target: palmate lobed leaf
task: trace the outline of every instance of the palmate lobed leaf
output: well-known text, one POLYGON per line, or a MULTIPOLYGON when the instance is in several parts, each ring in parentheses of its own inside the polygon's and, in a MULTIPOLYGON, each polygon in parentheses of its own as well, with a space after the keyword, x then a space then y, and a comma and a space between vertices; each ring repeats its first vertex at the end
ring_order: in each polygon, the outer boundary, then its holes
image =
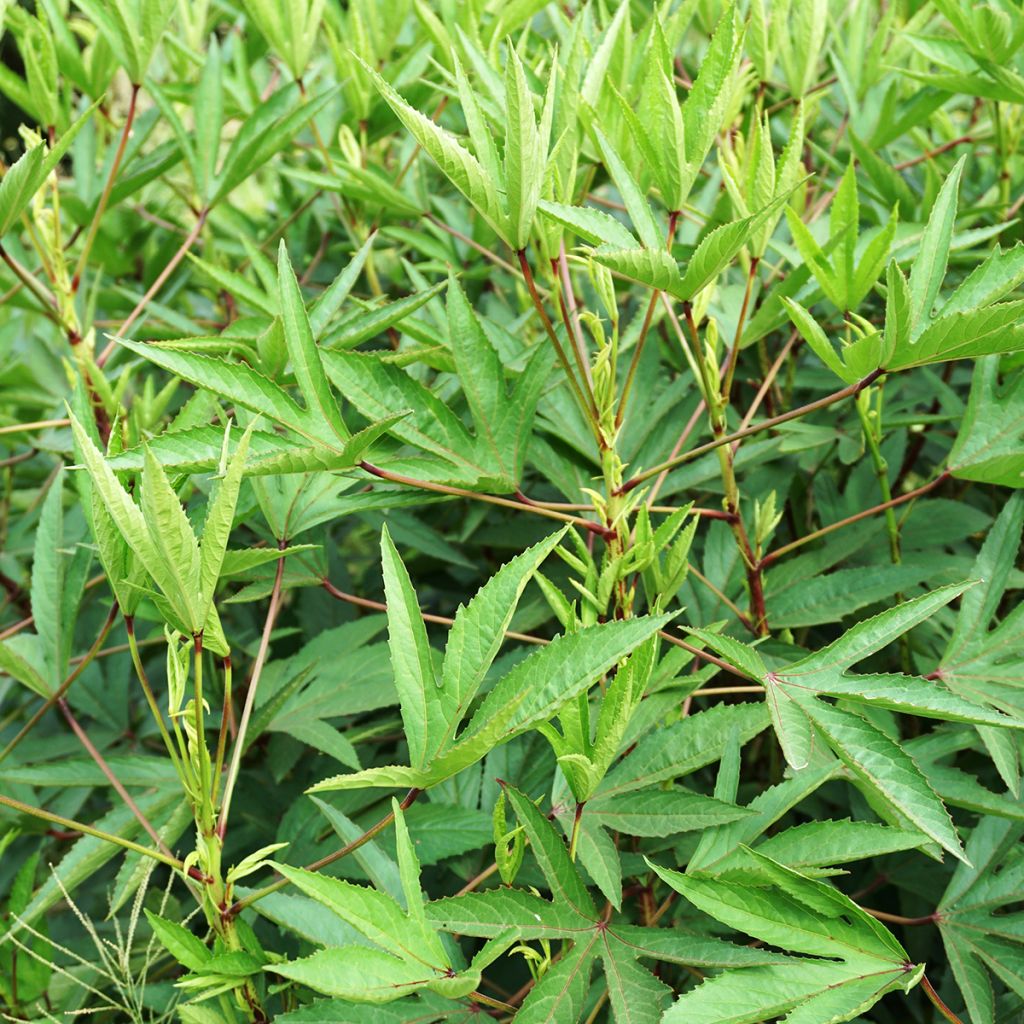
POLYGON ((784 754, 793 768, 804 768, 813 760, 817 738, 821 737, 884 811, 899 813, 957 857, 963 857, 959 839, 944 806, 913 759, 896 743, 866 718, 849 709, 822 701, 818 695, 944 720, 1007 728, 1024 728, 1023 720, 996 712, 954 693, 934 680, 895 675, 886 676, 847 674, 850 667, 893 641, 968 589, 969 583, 942 588, 902 604, 858 624, 826 648, 786 666, 769 670, 756 652, 734 640, 703 630, 690 630, 702 642, 765 686, 767 705, 784 754))
POLYGON ((823 960, 802 959, 720 975, 681 996, 663 1018, 666 1024, 693 1022, 704 1024, 747 1024, 786 1014, 786 1021, 804 1024, 826 1020, 839 1024, 864 1012, 889 990, 909 991, 922 977, 923 965, 914 965, 889 930, 828 884, 810 879, 754 851, 745 850, 745 867, 725 878, 683 874, 651 864, 658 875, 702 911, 737 930, 784 949, 823 960))
POLYGON ((206 645, 216 653, 226 655, 228 651, 213 598, 231 531, 249 442, 249 430, 244 433, 209 504, 201 545, 160 463, 148 450, 144 450, 139 505, 127 492, 73 413, 70 419, 77 446, 93 484, 102 499, 117 530, 157 586, 171 625, 185 635, 205 635, 206 645))

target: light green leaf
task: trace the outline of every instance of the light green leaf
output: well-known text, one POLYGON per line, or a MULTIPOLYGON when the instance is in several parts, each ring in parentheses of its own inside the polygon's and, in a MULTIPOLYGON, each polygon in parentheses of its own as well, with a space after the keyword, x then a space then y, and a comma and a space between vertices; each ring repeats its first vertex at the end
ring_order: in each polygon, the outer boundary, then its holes
POLYGON ((966 157, 962 156, 947 177, 933 205, 910 276, 909 282, 912 316, 916 326, 915 335, 920 333, 928 327, 934 307, 945 273, 957 208, 958 189, 966 157))
POLYGON ((430 751, 436 746, 438 733, 444 730, 444 719, 432 662, 432 657, 424 623, 410 578, 385 525, 381 537, 381 552, 388 620, 389 645, 396 686, 400 697, 403 720, 413 768, 421 769, 427 768, 430 751))

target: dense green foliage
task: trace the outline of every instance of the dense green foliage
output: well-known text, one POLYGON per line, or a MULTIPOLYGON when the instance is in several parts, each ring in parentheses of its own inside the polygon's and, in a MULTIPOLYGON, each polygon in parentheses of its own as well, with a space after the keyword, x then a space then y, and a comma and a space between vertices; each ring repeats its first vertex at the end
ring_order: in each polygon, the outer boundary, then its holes
POLYGON ((0 0, 3 169, 0 188, 0 1006, 5 1020, 322 1024, 497 1020, 529 1024, 793 1024, 1022 1021, 1024 986, 1021 730, 1024 726, 1024 581, 1018 560, 1024 517, 1024 262, 1019 212, 1024 196, 1024 17, 1016 0, 589 0, 0 0))

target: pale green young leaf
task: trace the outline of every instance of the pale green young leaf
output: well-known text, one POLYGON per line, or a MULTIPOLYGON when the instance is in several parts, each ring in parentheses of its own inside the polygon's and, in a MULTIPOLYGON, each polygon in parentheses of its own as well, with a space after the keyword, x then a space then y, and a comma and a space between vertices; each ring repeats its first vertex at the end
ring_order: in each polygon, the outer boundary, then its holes
POLYGON ((665 239, 663 229, 659 226, 649 205, 632 174, 619 154, 599 127, 595 126, 593 132, 602 160, 616 188, 621 196, 633 225, 644 247, 651 250, 665 250, 665 239))
MULTIPOLYGON (((387 1003, 423 987, 441 974, 417 962, 393 956, 381 950, 359 946, 329 947, 297 960, 274 964, 265 969, 326 995, 337 997, 357 1005, 387 1003)), ((370 1020, 364 1009, 360 1009, 360 1020, 370 1020)))
POLYGON ((581 238, 592 245, 605 245, 613 249, 640 249, 640 244, 628 229, 617 219, 604 211, 593 207, 579 207, 541 199, 538 205, 542 213, 573 231, 581 238))
POLYGON ((787 222, 794 241, 805 263, 810 269, 826 297, 841 311, 846 312, 848 308, 846 291, 821 247, 801 219, 791 208, 786 208, 787 222))
POLYGON ((243 434, 222 478, 218 481, 215 490, 211 495, 202 535, 198 576, 199 588, 197 607, 204 619, 213 600, 215 589, 224 565, 230 533, 232 528, 252 430, 251 425, 243 434))
POLYGON ((200 556, 198 542, 179 499, 158 461, 146 450, 141 479, 139 509, 148 530, 152 546, 158 553, 161 562, 159 575, 151 572, 166 598, 194 635, 203 630, 207 620, 207 609, 200 605, 200 556))
POLYGON ((504 786, 505 792, 530 841, 530 846, 556 902, 567 904, 580 914, 593 917, 597 913, 597 909, 571 860, 567 846, 553 825, 530 799, 514 787, 504 786))
POLYGON ((682 276, 674 259, 664 248, 649 248, 615 249, 607 245, 602 245, 591 252, 595 261, 619 273, 651 288, 669 292, 674 295, 679 293, 682 276))
POLYGON ((744 29, 736 4, 729 4, 722 13, 699 71, 682 109, 685 142, 686 172, 685 190, 687 194, 700 170, 722 125, 722 120, 730 99, 730 84, 741 60, 744 29))
POLYGON ((945 274, 956 215, 959 185, 966 159, 964 155, 957 162, 947 177, 933 205, 909 279, 912 316, 918 333, 924 330, 930 322, 937 297, 945 274))
POLYGON ((194 94, 193 108, 195 123, 195 147, 196 165, 194 169, 196 192, 206 202, 211 200, 223 125, 223 93, 221 60, 219 44, 214 34, 209 42, 205 64, 194 94))
POLYGON ((439 967, 447 962, 443 948, 432 928, 422 928, 406 914, 396 900, 386 894, 371 888, 280 863, 276 869, 300 891, 331 911, 355 928, 370 941, 400 957, 405 962, 418 965, 421 973, 433 966, 439 967))
POLYGON ((464 392, 472 413, 478 436, 485 438, 494 450, 494 457, 500 461, 503 453, 500 445, 501 425, 509 405, 502 362, 485 334, 478 318, 454 274, 450 272, 447 290, 447 319, 450 343, 464 392))
POLYGON ((453 753, 459 748, 487 749, 551 717, 564 704, 592 686, 598 678, 669 621, 671 615, 658 615, 605 623, 582 629, 575 633, 558 637, 545 647, 535 652, 505 675, 488 694, 460 736, 453 753))
POLYGON ((513 245, 512 233, 507 214, 502 209, 493 183, 489 179, 480 163, 461 143, 455 136, 409 105, 387 81, 360 59, 360 63, 378 91, 400 120, 453 184, 470 202, 503 239, 513 245))
POLYGON ((851 160, 842 176, 830 208, 829 231, 832 238, 838 239, 838 244, 832 253, 832 265, 839 289, 847 299, 841 308, 846 312, 855 304, 854 276, 856 271, 855 254, 859 229, 859 206, 854 164, 851 160))
POLYGON ((998 244, 956 288, 940 309, 940 315, 944 317, 954 313, 965 312, 992 304, 1012 293, 1024 282, 1024 245, 1018 244, 1005 251, 998 244))
POLYGON ((782 296, 781 301, 791 320, 809 346, 828 368, 846 383, 855 383, 857 378, 851 373, 823 330, 810 312, 796 301, 786 296, 782 296))
POLYGON ((176 962, 193 971, 201 971, 213 955, 200 939, 181 924, 159 916, 147 908, 144 913, 160 944, 169 952, 176 962))
POLYGON ((397 861, 406 912, 410 920, 426 933, 431 930, 427 923, 424 911, 424 902, 420 882, 420 865, 409 832, 401 806, 396 798, 392 798, 392 812, 394 816, 397 861))
POLYGON ((506 116, 505 120, 504 173, 508 209, 509 243, 515 250, 523 250, 527 245, 542 186, 547 155, 546 139, 542 139, 535 119, 532 94, 527 84, 523 67, 516 49, 509 46, 505 72, 506 116))
POLYGON ((829 22, 829 6, 827 0, 789 0, 785 5, 772 9, 776 30, 774 35, 786 82, 793 96, 804 97, 814 83, 815 72, 820 58, 824 51, 824 42, 829 22))
POLYGON ((324 437, 333 437, 326 424, 322 425, 305 410, 301 409, 288 393, 247 364, 229 362, 225 360, 197 353, 188 353, 156 344, 147 344, 119 338, 119 344, 198 387, 206 389, 246 408, 266 416, 312 442, 327 443, 324 437))
POLYGON ((154 542, 143 513, 122 486, 76 417, 72 414, 71 423, 75 440, 98 497, 102 500, 108 514, 129 547, 133 551, 147 571, 159 583, 167 578, 163 557, 160 550, 154 542))
POLYGON ((63 609, 66 552, 64 550, 63 470, 51 484, 42 506, 34 543, 30 596, 35 628, 39 638, 41 654, 52 688, 59 686, 63 679, 66 645, 65 630, 73 628, 73 620, 65 621, 63 609))
POLYGON ((308 318, 314 338, 320 337, 333 317, 337 314, 349 296, 366 263, 377 235, 371 233, 331 284, 320 295, 309 309, 308 318))
POLYGON ((851 308, 860 304, 874 286, 886 263, 898 223, 898 206, 892 212, 885 225, 880 228, 865 248, 857 265, 851 285, 851 308))
POLYGON ((0 239, 10 232, 48 177, 54 170, 98 105, 99 100, 93 104, 66 130, 51 148, 42 143, 27 149, 25 153, 7 169, 0 180, 0 239))
POLYGON ((472 89, 458 56, 453 52, 452 57, 454 64, 455 78, 460 102, 475 156, 490 180, 497 182, 502 181, 504 175, 494 138, 488 125, 481 105, 472 89))
POLYGON ((216 187, 208 205, 215 206, 258 169, 267 164, 274 155, 295 141, 296 136, 326 105, 335 93, 329 89, 296 106, 298 91, 293 84, 278 90, 268 101, 259 103, 244 121, 228 147, 217 176, 216 187))
POLYGON ((773 216, 788 199, 788 195, 782 195, 749 217, 720 226, 714 229, 703 238, 688 262, 683 278, 671 291, 676 297, 685 301, 691 299, 702 289, 717 278, 739 253, 755 230, 773 216))
POLYGON ((42 697, 47 698, 51 693, 51 688, 36 665, 19 648, 18 639, 24 642, 24 638, 13 638, 6 641, 0 641, 0 671, 26 686, 42 697))

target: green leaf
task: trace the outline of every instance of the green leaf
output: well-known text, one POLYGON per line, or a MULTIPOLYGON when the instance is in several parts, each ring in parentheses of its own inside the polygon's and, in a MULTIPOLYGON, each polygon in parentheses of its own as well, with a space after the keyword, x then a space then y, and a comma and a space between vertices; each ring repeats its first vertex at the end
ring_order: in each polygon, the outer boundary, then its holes
POLYGON ((605 245, 612 249, 623 249, 628 250, 640 248, 640 244, 628 229, 617 219, 601 210, 591 207, 578 207, 542 199, 539 203, 540 211, 563 226, 573 231, 581 238, 592 245, 605 245))
POLYGON ((955 828, 946 808, 910 755, 896 742, 859 714, 814 700, 807 712, 814 724, 828 740, 831 747, 866 791, 909 820, 915 826, 959 859, 966 860, 955 828))
POLYGON ((1021 948, 1021 924, 1024 917, 1019 910, 1006 912, 1005 907, 1016 902, 1024 871, 1024 860, 1020 855, 1020 839, 1024 825, 994 817, 982 817, 972 834, 965 850, 970 863, 959 864, 938 904, 936 918, 953 974, 974 1024, 994 1024, 997 1019, 995 998, 988 971, 1019 992, 1012 973, 1019 972, 1024 952, 1021 948))
POLYGON ((161 917, 146 909, 146 917, 159 941, 176 961, 192 971, 201 971, 212 958, 212 953, 194 934, 180 924, 161 917))
POLYGON ((635 179, 618 153, 600 128, 595 126, 593 132, 602 160, 622 198, 634 227, 645 249, 664 252, 665 247, 665 236, 635 179))
POLYGON ((0 240, 9 233, 26 210, 34 197, 61 160, 78 134, 99 104, 97 100, 66 130, 51 148, 42 143, 29 147, 23 155, 7 169, 0 181, 0 240))
POLYGON ((450 133, 408 104, 390 84, 372 68, 357 57, 364 70, 380 94, 423 149, 435 162, 452 183, 470 202, 498 234, 512 246, 514 237, 507 213, 503 211, 493 184, 476 158, 450 133))
POLYGON ((715 279, 732 261, 744 246, 752 233, 777 212, 789 198, 787 194, 779 197, 751 216, 715 228, 703 238, 687 264, 686 271, 681 280, 671 290, 673 295, 681 300, 688 301, 715 279))
POLYGON ((533 221, 540 196, 547 160, 547 128, 550 124, 550 114, 547 110, 539 130, 533 111, 533 100, 518 53, 514 47, 509 47, 505 70, 506 117, 505 122, 504 168, 508 210, 509 244, 516 250, 524 250, 529 240, 533 221))
POLYGON ((466 713, 505 638, 505 633, 527 584, 543 562, 564 537, 564 531, 560 531, 526 550, 505 565, 484 585, 467 605, 460 605, 449 633, 441 675, 439 697, 445 724, 444 732, 433 740, 433 756, 437 755, 451 743, 458 725, 466 713))
POLYGON ((233 525, 252 427, 250 426, 244 433, 222 479, 211 496, 203 531, 200 549, 198 609, 204 623, 213 602, 215 588, 220 577, 226 556, 230 533, 233 525))
POLYGON ((707 981, 679 998, 662 1020, 669 1024, 748 1024, 788 1013, 787 1021, 808 1024, 824 1021, 842 1022, 855 1018, 887 992, 897 989, 907 991, 920 980, 924 966, 915 967, 894 936, 853 902, 826 883, 809 879, 757 852, 747 850, 746 871, 732 873, 728 879, 684 874, 651 864, 660 877, 702 911, 730 927, 778 947, 821 959, 803 959, 727 973, 707 981))
POLYGON ((928 326, 945 273, 956 214, 958 190, 966 156, 959 159, 947 177, 933 205, 910 276, 911 315, 915 325, 914 336, 918 335, 928 326))
POLYGON ((324 421, 339 440, 346 441, 351 434, 345 425, 323 369, 309 319, 306 313, 298 283, 291 265, 286 244, 282 238, 279 248, 278 261, 279 298, 285 341, 293 370, 308 413, 324 421))
POLYGON ((445 726, 425 627, 409 575, 385 526, 381 536, 381 550, 385 595, 388 607, 389 645, 396 686, 398 690, 411 761, 414 768, 423 769, 427 766, 429 753, 437 741, 435 737, 445 726))
POLYGON ((667 789, 651 789, 603 798, 599 796, 587 802, 583 817, 626 835, 664 837, 684 832, 708 828, 744 817, 748 814, 746 810, 729 803, 679 788, 667 789))
POLYGON ((10 676, 44 698, 50 697, 52 690, 37 667, 17 647, 13 640, 0 641, 0 671, 10 676))
POLYGON ((1000 386, 999 358, 994 355, 979 360, 975 368, 966 410, 963 415, 958 433, 949 457, 950 470, 955 477, 1017 488, 1024 487, 1024 373, 1015 370, 1000 386))

